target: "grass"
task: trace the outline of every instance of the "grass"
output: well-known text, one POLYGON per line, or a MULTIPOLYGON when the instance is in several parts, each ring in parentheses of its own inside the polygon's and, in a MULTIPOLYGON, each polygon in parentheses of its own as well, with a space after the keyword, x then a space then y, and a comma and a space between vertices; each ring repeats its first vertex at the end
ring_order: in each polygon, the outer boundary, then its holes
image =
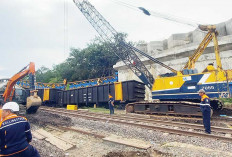
MULTIPOLYGON (((109 114, 110 112, 110 110, 102 107, 95 108, 91 107, 83 107, 79 109, 88 109, 90 113, 91 112, 100 113, 109 114)), ((123 110, 119 110, 115 108, 114 107, 115 113, 116 114, 125 114, 125 111, 123 110)))
POLYGON ((103 113, 108 113, 109 114, 110 113, 109 109, 103 108, 88 108, 90 112, 103 113))
POLYGON ((109 109, 108 109, 101 107, 97 108, 89 107, 83 106, 85 107, 80 107, 80 109, 88 109, 90 113, 91 112, 102 113, 110 113, 109 109))
POLYGON ((220 98, 220 100, 224 103, 224 107, 232 107, 232 98, 220 98))

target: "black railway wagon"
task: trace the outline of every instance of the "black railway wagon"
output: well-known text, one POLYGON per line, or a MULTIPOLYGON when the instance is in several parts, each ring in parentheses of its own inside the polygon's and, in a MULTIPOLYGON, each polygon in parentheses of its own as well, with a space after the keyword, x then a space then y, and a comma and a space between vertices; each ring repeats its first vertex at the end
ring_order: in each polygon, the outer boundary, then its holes
POLYGON ((63 104, 64 94, 64 92, 62 91, 58 91, 57 93, 58 99, 57 97, 58 101, 58 104, 57 102, 56 107, 63 107, 64 102, 63 104))
MULTIPOLYGON (((38 91, 37 93, 40 98, 41 98, 42 102, 43 105, 54 106, 56 106, 58 104, 58 100, 59 96, 58 97, 58 92, 62 90, 58 89, 37 89, 38 91)), ((26 95, 25 99, 30 96, 30 91, 28 88, 26 91, 26 95)), ((25 101, 26 103, 26 100, 25 101)))
POLYGON ((62 90, 58 89, 50 88, 52 89, 47 88, 49 89, 40 89, 38 90, 38 94, 41 98, 43 103, 43 105, 50 106, 56 106, 58 103, 58 92, 62 90))
POLYGON ((41 99, 43 102, 44 93, 44 89, 37 89, 38 91, 37 95, 38 93, 38 95, 41 99))
POLYGON ((58 99, 57 107, 62 107, 67 105, 68 104, 75 104, 75 98, 76 100, 75 95, 75 90, 68 90, 64 91, 59 91, 57 96, 58 96, 57 100, 58 99))
POLYGON ((96 104, 99 106, 108 106, 108 95, 110 94, 114 97, 116 105, 117 104, 125 104, 131 102, 140 101, 144 100, 145 96, 145 85, 142 83, 137 81, 131 80, 133 81, 116 82, 114 83, 101 85, 82 88, 75 89, 64 91, 59 91, 58 94, 58 106, 74 105, 83 106, 93 106, 91 105, 96 104))
POLYGON ((122 82, 123 98, 124 101, 132 102, 139 101, 143 101, 145 97, 145 85, 142 83, 135 81, 124 81, 126 82, 122 82))

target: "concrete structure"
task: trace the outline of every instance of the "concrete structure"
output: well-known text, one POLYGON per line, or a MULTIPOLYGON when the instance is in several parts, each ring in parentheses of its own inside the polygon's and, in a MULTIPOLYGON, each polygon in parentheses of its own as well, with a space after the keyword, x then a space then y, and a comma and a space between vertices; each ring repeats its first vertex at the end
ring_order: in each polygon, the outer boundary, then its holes
POLYGON ((187 33, 182 33, 180 34, 174 34, 169 37, 167 41, 167 43, 168 49, 169 49, 179 46, 184 45, 191 42, 188 36, 190 35, 187 33))
MULTIPOLYGON (((181 70, 186 62, 188 61, 188 57, 192 55, 203 39, 207 32, 203 32, 198 29, 191 32, 180 34, 174 34, 169 38, 163 41, 153 41, 143 45, 143 50, 150 55, 169 66, 177 70, 181 70), (144 47, 147 46, 147 48, 144 47)), ((222 33, 218 36, 219 44, 219 48, 222 64, 224 69, 232 69, 232 19, 223 23, 217 24, 218 29, 219 33, 222 33)), ((203 71, 206 66, 210 63, 216 63, 213 43, 211 42, 206 49, 201 57, 200 57, 195 66, 199 72, 203 71)), ((140 81, 134 73, 129 69, 121 62, 118 62, 114 67, 118 72, 118 77, 119 81, 135 80, 140 81)), ((166 73, 170 71, 157 64, 155 64, 147 58, 140 56, 141 59, 147 68, 154 76, 155 79, 158 75, 166 73)), ((147 87, 146 92, 146 99, 151 99, 151 92, 147 87)))
POLYGON ((231 30, 232 26, 232 19, 230 19, 230 20, 225 22, 227 35, 232 35, 232 28, 231 30))
POLYGON ((162 51, 163 51, 164 47, 163 49, 163 41, 151 41, 150 43, 149 41, 147 48, 148 46, 147 51, 148 49, 148 54, 153 55, 157 52, 162 51))

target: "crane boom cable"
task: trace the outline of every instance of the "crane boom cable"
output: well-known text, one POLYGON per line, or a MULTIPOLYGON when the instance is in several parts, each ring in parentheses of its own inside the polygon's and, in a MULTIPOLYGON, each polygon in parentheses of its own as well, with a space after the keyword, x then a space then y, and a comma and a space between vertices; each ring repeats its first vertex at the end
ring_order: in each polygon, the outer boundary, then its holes
POLYGON ((118 2, 125 5, 135 8, 137 8, 137 6, 130 4, 120 0, 110 0, 113 1, 118 2))
MULTIPOLYGON (((181 17, 170 15, 166 13, 163 13, 155 11, 148 10, 142 7, 138 7, 134 5, 124 2, 123 2, 119 0, 111 0, 111 2, 112 2, 119 5, 132 9, 139 12, 143 11, 144 14, 150 16, 157 17, 165 20, 172 21, 176 23, 178 23, 195 28, 196 28, 195 31, 202 33, 206 35, 209 32, 205 31, 202 31, 202 30, 198 28, 200 22, 196 22, 196 21, 181 17)), ((218 34, 219 37, 223 35, 218 34)))
POLYGON ((182 18, 180 19, 179 17, 175 17, 163 14, 164 13, 161 13, 153 11, 149 11, 151 14, 151 16, 159 17, 167 20, 172 21, 183 24, 194 27, 198 27, 199 24, 191 21, 188 21, 182 18))
POLYGON ((153 11, 146 9, 143 7, 138 7, 128 3, 120 1, 121 0, 110 0, 113 2, 119 5, 128 7, 129 8, 133 9, 140 12, 145 10, 150 13, 150 16, 154 16, 157 17, 171 21, 177 22, 183 24, 188 25, 193 27, 197 27, 199 24, 199 23, 192 20, 181 17, 174 16, 172 15, 168 15, 167 13, 163 13, 155 11, 153 11))
POLYGON ((110 0, 114 2, 114 3, 118 3, 116 4, 121 5, 135 10, 138 10, 138 7, 135 6, 121 1, 117 0, 110 0))

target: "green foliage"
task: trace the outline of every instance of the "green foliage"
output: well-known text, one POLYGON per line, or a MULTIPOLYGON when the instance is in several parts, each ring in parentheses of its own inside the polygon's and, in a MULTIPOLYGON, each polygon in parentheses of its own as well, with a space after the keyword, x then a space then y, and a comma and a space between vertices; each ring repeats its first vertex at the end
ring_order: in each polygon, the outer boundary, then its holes
MULTIPOLYGON (((41 67, 40 69, 36 71, 37 82, 50 83, 61 82, 66 78, 69 82, 72 81, 84 80, 101 77, 105 76, 109 76, 113 74, 113 66, 119 59, 114 53, 112 49, 111 50, 112 45, 110 43, 102 42, 99 38, 95 38, 87 47, 83 49, 79 49, 71 48, 71 51, 69 56, 66 60, 66 61, 60 64, 53 66, 52 70, 49 69, 45 67, 41 67)), ((126 38, 126 34, 120 34, 119 33, 118 38, 123 39, 121 38, 126 38)))
POLYGON ((220 100, 224 103, 224 107, 230 107, 231 109, 232 105, 232 98, 220 98, 220 100))
POLYGON ((232 98, 220 98, 220 100, 221 100, 225 103, 232 103, 232 98))
POLYGON ((47 68, 43 66, 41 68, 36 71, 36 81, 38 82, 42 82, 46 83, 50 82, 53 77, 54 79, 54 72, 48 68, 47 68))

